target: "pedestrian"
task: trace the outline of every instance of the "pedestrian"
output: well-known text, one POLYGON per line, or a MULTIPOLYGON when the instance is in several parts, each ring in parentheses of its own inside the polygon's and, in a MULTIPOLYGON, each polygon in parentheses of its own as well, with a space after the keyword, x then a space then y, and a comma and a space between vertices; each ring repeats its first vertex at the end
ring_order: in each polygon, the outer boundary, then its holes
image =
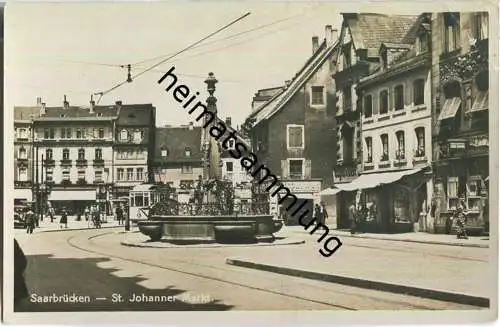
POLYGON ((86 206, 84 212, 85 220, 88 221, 90 216, 90 211, 89 206, 86 206))
POLYGON ((53 223, 54 218, 55 214, 55 211, 53 207, 49 207, 48 211, 48 215, 49 213, 51 223, 53 223))
POLYGON ((30 209, 32 208, 28 208, 28 210, 25 215, 25 219, 27 231, 28 234, 32 234, 34 230, 36 222, 36 218, 34 212, 30 209))
POLYGON ((64 224, 64 228, 67 228, 67 223, 68 215, 67 211, 65 207, 63 207, 61 215, 60 224, 61 229, 62 228, 64 224))
POLYGON ((117 220, 118 220, 119 225, 122 225, 123 221, 123 210, 119 204, 116 209, 117 220))
POLYGON ((468 238, 466 230, 466 211, 465 200, 460 197, 454 214, 456 222, 457 230, 457 238, 460 239, 468 239, 468 238))
POLYGON ((326 224, 326 220, 328 217, 328 213, 326 209, 326 206, 324 202, 320 202, 320 204, 322 215, 322 222, 325 226, 326 224))
POLYGON ((361 203, 361 190, 358 190, 356 194, 354 202, 349 208, 349 212, 351 224, 351 235, 352 235, 356 234, 359 230, 359 224, 361 220, 361 217, 363 210, 361 203))
POLYGON ((322 219, 322 214, 321 209, 319 204, 315 204, 314 213, 314 219, 316 223, 316 225, 318 225, 322 223, 323 217, 322 219))

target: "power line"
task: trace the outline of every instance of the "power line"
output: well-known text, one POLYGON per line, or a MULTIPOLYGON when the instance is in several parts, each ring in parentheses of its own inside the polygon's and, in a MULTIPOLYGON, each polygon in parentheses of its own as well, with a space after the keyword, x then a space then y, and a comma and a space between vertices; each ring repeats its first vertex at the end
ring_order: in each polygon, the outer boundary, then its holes
MULTIPOLYGON (((167 58, 135 75, 132 79, 134 79, 153 69, 157 67, 163 63, 188 50, 194 46, 200 43, 234 24, 247 17, 251 13, 249 12, 234 20, 228 24, 211 33, 207 36, 197 41, 167 58)), ((97 93, 100 97, 98 103, 102 97, 112 91, 131 81, 127 80, 118 84, 110 89, 106 91, 97 93)))

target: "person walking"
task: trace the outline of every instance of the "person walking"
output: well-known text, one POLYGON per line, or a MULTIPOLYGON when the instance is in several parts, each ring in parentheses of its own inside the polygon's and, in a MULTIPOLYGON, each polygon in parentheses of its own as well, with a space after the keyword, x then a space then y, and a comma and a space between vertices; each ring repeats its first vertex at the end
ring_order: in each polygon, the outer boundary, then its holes
POLYGON ((353 204, 349 207, 349 212, 351 224, 351 235, 352 235, 356 234, 359 230, 359 224, 363 210, 361 202, 361 190, 358 190, 353 204))
POLYGON ((85 220, 88 221, 90 216, 90 211, 89 206, 86 206, 84 212, 85 220))
POLYGON ((64 228, 67 228, 67 223, 68 215, 67 211, 65 207, 63 207, 60 220, 60 227, 62 228, 64 224, 64 228))
POLYGON ((55 211, 53 207, 50 207, 48 210, 48 215, 49 213, 51 223, 53 223, 53 222, 55 215, 55 211))
POLYGON ((36 220, 36 218, 34 212, 30 209, 32 208, 28 208, 28 210, 25 215, 25 217, 27 232, 28 234, 32 234, 35 228, 36 220))
POLYGON ((118 220, 119 225, 122 225, 123 221, 123 210, 119 204, 116 209, 117 220, 118 220))
POLYGON ((328 217, 328 213, 326 209, 326 206, 324 202, 320 202, 321 211, 322 215, 322 222, 325 226, 326 224, 326 220, 328 217))
POLYGON ((315 204, 314 213, 314 218, 316 225, 318 225, 322 223, 322 216, 321 209, 319 204, 315 204))

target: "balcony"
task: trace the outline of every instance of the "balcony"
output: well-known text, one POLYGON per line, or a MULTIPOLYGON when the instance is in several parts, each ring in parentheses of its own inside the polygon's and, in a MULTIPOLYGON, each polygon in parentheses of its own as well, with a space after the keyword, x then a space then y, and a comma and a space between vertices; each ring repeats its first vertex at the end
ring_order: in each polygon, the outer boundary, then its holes
POLYGON ((55 160, 51 159, 48 159, 44 160, 44 165, 47 167, 54 167, 55 165, 55 160))
POLYGON ((14 186, 17 188, 27 188, 32 186, 32 182, 30 181, 14 181, 14 186))
POLYGON ((396 151, 395 156, 396 159, 393 161, 393 165, 396 167, 400 167, 405 166, 407 165, 407 161, 405 157, 405 155, 403 151, 396 151))
POLYGON ((78 185, 86 185, 88 184, 87 181, 83 178, 79 178, 76 183, 78 185))
POLYGON ((93 162, 93 166, 104 166, 104 159, 94 159, 93 162))
POLYGON ((370 156, 366 162, 364 162, 363 166, 363 170, 366 171, 373 170, 375 166, 371 157, 370 156))
POLYGON ((356 178, 359 175, 357 165, 354 163, 346 163, 348 164, 343 164, 335 166, 334 173, 334 183, 343 183, 350 182, 356 178))
POLYGON ((71 166, 72 164, 72 160, 68 159, 64 159, 60 160, 60 165, 63 166, 71 166))
POLYGON ((63 179, 61 182, 61 186, 65 187, 68 186, 72 185, 72 182, 68 179, 63 179))
POLYGON ((76 162, 76 166, 79 167, 84 167, 88 165, 87 160, 85 159, 77 159, 76 162))

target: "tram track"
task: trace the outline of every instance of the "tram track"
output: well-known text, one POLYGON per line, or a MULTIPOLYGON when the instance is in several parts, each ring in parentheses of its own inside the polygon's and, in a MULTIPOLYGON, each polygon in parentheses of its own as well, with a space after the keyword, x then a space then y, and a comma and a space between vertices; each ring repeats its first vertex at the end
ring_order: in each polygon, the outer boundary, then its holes
MULTIPOLYGON (((66 239, 66 243, 71 247, 84 252, 135 263, 164 270, 202 279, 222 283, 229 285, 236 286, 248 289, 291 298, 312 303, 315 303, 341 309, 352 311, 356 311, 360 308, 340 304, 317 300, 301 296, 290 294, 255 286, 253 286, 216 277, 168 266, 152 263, 141 259, 129 258, 124 256, 82 247, 74 242, 76 238, 82 236, 72 236, 66 239)), ((399 301, 390 300, 368 295, 361 297, 389 304, 399 305, 403 304, 415 310, 440 310, 431 305, 423 305, 399 301)), ((232 268, 226 268, 218 266, 196 263, 188 261, 170 258, 169 261, 173 263, 177 263, 193 267, 197 269, 202 268, 214 269, 220 271, 224 271, 234 273, 239 271, 232 268)), ((90 244, 94 247, 101 248, 96 240, 110 234, 117 234, 114 232, 106 232, 86 237, 90 244)), ((319 286, 308 284, 303 285, 318 290, 323 289, 319 286)), ((340 295, 344 295, 353 296, 353 294, 348 292, 336 291, 340 295)))

